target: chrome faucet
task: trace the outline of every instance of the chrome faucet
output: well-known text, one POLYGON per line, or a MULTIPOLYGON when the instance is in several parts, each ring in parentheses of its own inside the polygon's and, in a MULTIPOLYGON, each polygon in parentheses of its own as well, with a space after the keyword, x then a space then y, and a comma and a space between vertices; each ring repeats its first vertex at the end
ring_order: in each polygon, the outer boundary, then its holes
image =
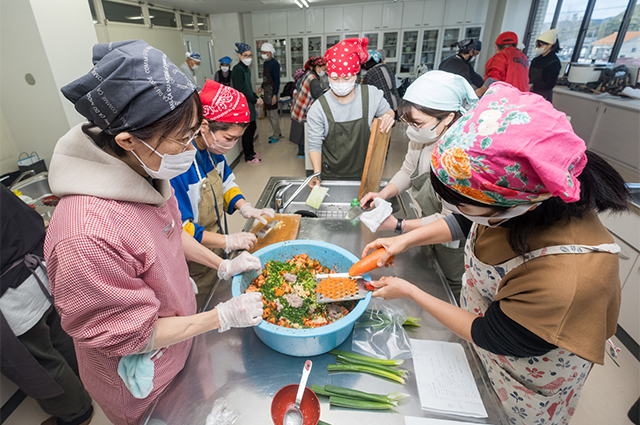
POLYGON ((10 185, 8 189, 11 190, 21 181, 27 176, 29 175, 34 176, 36 175, 35 171, 31 169, 32 170, 28 170, 20 174, 14 182, 10 185))
POLYGON ((308 184, 313 178, 320 176, 321 172, 318 172, 311 175, 304 180, 289 199, 285 201, 281 209, 280 210, 281 213, 288 207, 295 198, 308 184))

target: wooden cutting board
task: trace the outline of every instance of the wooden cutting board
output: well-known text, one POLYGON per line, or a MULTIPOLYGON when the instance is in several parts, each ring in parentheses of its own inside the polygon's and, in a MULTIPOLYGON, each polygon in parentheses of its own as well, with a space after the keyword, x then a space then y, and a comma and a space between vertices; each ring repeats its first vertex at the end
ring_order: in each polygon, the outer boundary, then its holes
POLYGON ((391 130, 385 133, 380 133, 380 128, 381 120, 378 118, 374 118, 371 128, 371 133, 359 193, 358 199, 362 199, 364 195, 370 192, 379 192, 381 178, 391 134, 391 130))
MULTIPOLYGON (((258 238, 256 245, 248 252, 253 253, 266 246, 279 242, 296 239, 298 234, 301 219, 301 215, 297 214, 276 214, 273 219, 269 218, 268 221, 277 220, 281 221, 264 237, 258 238)), ((264 227, 264 225, 256 220, 251 230, 252 233, 256 233, 264 227)))

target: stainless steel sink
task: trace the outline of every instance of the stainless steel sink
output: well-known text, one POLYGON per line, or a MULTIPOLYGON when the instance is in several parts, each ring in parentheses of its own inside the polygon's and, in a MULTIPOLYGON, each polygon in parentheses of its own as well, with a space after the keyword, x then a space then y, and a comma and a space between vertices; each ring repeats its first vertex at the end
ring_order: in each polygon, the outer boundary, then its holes
POLYGON ((36 200, 38 200, 44 197, 52 195, 48 182, 48 172, 44 172, 23 180, 18 183, 11 186, 10 189, 13 191, 20 191, 24 195, 36 200))
MULTIPOLYGON (((311 217, 325 219, 344 219, 351 206, 351 200, 357 199, 361 181, 336 181, 324 180, 321 185, 329 189, 328 194, 318 210, 308 207, 305 202, 310 192, 309 187, 304 187, 288 205, 283 211, 279 208, 284 202, 289 199, 304 180, 300 179, 283 177, 272 177, 257 204, 258 207, 270 207, 280 213, 299 213, 306 217, 311 217)), ((405 193, 388 200, 392 203, 393 215, 399 218, 417 218, 416 211, 412 207, 409 195, 405 193)), ((387 185, 385 180, 381 185, 387 185)))

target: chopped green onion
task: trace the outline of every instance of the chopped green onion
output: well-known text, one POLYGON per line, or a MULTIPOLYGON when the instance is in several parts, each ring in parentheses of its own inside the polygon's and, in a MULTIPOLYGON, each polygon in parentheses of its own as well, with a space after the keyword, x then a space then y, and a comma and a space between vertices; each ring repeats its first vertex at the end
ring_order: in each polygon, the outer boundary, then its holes
POLYGON ((406 377, 407 371, 406 369, 395 369, 391 367, 387 366, 380 365, 374 364, 370 364, 365 361, 357 360, 354 358, 350 358, 340 355, 337 356, 338 363, 349 364, 357 364, 367 366, 374 368, 379 369, 386 372, 392 373, 403 378, 406 377))
POLYGON ((332 395, 330 398, 330 405, 350 408, 354 409, 375 410, 385 410, 392 409, 395 407, 392 403, 369 401, 365 400, 358 400, 350 398, 332 395))
POLYGON ((386 378, 404 385, 405 381, 402 377, 388 371, 383 370, 379 368, 364 365, 356 364, 327 364, 327 371, 363 372, 361 373, 367 373, 381 377, 386 378))
POLYGON ((401 359, 397 360, 391 360, 379 359, 367 356, 335 349, 332 349, 329 353, 337 356, 341 355, 347 358, 367 362, 366 364, 373 365, 394 366, 398 366, 404 364, 404 360, 401 359))
POLYGON ((334 395, 342 396, 357 399, 379 402, 392 404, 397 405, 397 402, 389 399, 387 396, 380 394, 367 393, 365 392, 353 389, 330 385, 325 385, 324 390, 334 395))

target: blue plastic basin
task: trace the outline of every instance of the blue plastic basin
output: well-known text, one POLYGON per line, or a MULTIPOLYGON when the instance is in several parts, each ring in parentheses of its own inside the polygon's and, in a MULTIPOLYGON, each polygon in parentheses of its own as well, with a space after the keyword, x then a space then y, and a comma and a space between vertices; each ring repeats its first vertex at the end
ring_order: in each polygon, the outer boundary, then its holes
MULTIPOLYGON (((271 348, 281 353, 293 356, 303 357, 319 355, 329 351, 344 342, 352 331, 356 320, 360 317, 367 307, 371 298, 370 291, 365 298, 359 301, 349 314, 336 322, 318 328, 306 329, 295 329, 282 327, 263 321, 253 328, 258 338, 271 348)), ((273 244, 257 251, 254 255, 260 258, 263 265, 272 260, 285 261, 299 254, 307 254, 311 258, 319 261, 322 265, 340 272, 346 272, 353 264, 359 260, 354 254, 338 246, 325 242, 309 240, 292 240, 273 244)), ((235 276, 232 281, 232 296, 237 296, 243 293, 259 273, 255 270, 235 276)), ((370 280, 368 273, 364 278, 370 280)))

